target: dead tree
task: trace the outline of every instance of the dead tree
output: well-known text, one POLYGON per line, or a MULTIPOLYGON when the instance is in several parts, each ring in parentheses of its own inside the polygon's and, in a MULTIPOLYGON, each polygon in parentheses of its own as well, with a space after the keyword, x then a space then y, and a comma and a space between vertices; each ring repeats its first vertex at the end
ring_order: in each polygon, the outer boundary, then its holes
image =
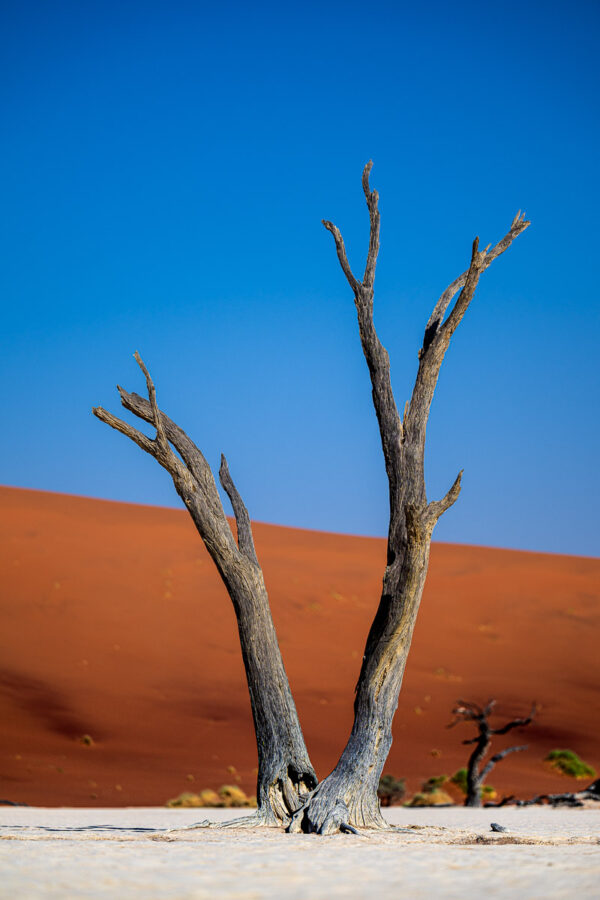
POLYGON ((461 473, 442 500, 427 502, 424 475, 425 431, 440 368, 452 336, 472 300, 482 272, 530 225, 519 212, 502 241, 480 252, 475 238, 468 268, 442 293, 427 323, 412 396, 400 418, 392 392, 388 354, 379 341, 373 322, 374 281, 379 247, 378 193, 369 186, 371 162, 364 169, 362 183, 370 218, 370 235, 365 272, 360 282, 352 272, 339 229, 329 221, 322 224, 333 234, 340 264, 354 295, 362 347, 368 365, 389 485, 390 517, 386 566, 380 603, 368 636, 356 693, 354 722, 350 738, 334 771, 319 785, 307 755, 273 627, 261 571, 256 559, 248 514, 223 462, 220 479, 232 503, 238 529, 237 546, 227 523, 208 463, 189 438, 158 409, 153 383, 138 356, 138 361, 145 374, 150 402, 119 389, 124 407, 157 428, 153 440, 101 409, 93 410, 99 418, 129 437, 167 469, 227 587, 236 612, 256 730, 259 759, 258 797, 260 822, 290 822, 289 829, 327 833, 359 827, 384 828, 376 790, 392 741, 391 727, 427 571, 431 535, 438 518, 458 499, 461 473))
POLYGON ((600 779, 597 779, 581 791, 558 794, 546 794, 538 795, 528 800, 517 800, 515 805, 522 806, 548 804, 552 806, 584 807, 586 801, 594 801, 600 803, 600 779))
POLYGON ((462 741, 464 745, 476 745, 469 759, 467 767, 467 791, 464 805, 470 807, 482 807, 482 789, 484 781, 495 765, 509 754, 522 751, 527 749, 527 745, 509 747, 493 755, 486 764, 482 765, 483 760, 488 751, 493 736, 504 735, 514 728, 527 726, 531 723, 535 715, 536 707, 534 702, 530 715, 525 718, 516 718, 499 728, 491 728, 488 720, 497 701, 493 699, 483 708, 474 703, 461 700, 457 701, 458 705, 453 710, 454 719, 447 727, 451 727, 462 722, 472 722, 477 726, 478 734, 473 738, 462 741))
POLYGON ((233 507, 237 528, 237 544, 225 515, 211 469, 202 453, 180 428, 158 409, 154 384, 140 356, 136 352, 135 357, 145 376, 149 400, 118 387, 122 405, 130 412, 156 427, 156 437, 152 439, 100 407, 92 409, 97 417, 132 440, 167 470, 226 586, 234 607, 249 691, 258 751, 257 814, 252 824, 287 824, 308 793, 318 782, 308 755, 277 639, 262 572, 256 554, 249 515, 231 477, 225 457, 221 456, 220 481, 233 507))
POLYGON ((373 320, 374 281, 379 247, 380 217, 377 192, 370 189, 371 162, 364 168, 362 183, 370 218, 369 248, 362 281, 351 270, 340 230, 328 220, 322 223, 333 236, 340 265, 353 293, 361 343, 371 379, 373 401, 378 421, 389 487, 390 512, 386 566, 379 606, 368 636, 355 696, 353 728, 346 746, 333 772, 320 783, 290 826, 292 830, 334 832, 342 821, 358 827, 385 828, 377 800, 377 786, 392 743, 392 724, 428 567, 431 536, 438 519, 459 497, 462 471, 441 501, 427 501, 424 472, 426 426, 440 368, 451 339, 471 303, 482 273, 530 224, 519 211, 501 242, 480 252, 478 238, 473 243, 469 267, 441 294, 425 327, 414 389, 401 417, 398 412, 391 386, 389 358, 377 335, 373 320))

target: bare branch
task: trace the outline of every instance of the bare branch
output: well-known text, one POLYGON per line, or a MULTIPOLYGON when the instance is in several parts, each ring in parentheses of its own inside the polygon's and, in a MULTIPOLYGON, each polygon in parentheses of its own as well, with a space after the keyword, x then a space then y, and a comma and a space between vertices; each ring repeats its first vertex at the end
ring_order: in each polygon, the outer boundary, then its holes
MULTIPOLYGON (((201 491, 213 514, 226 521, 225 516, 210 466, 201 451, 180 427, 175 423, 163 412, 159 410, 159 419, 162 427, 169 441, 181 456, 187 468, 199 486, 201 491)), ((118 388, 122 405, 130 412, 149 423, 154 423, 154 412, 148 400, 135 393, 129 393, 119 386, 118 388)))
POLYGON ((419 366, 404 428, 404 441, 413 448, 422 499, 427 499, 424 478, 424 465, 426 430, 430 410, 442 363, 452 335, 465 313, 476 289, 481 271, 482 260, 485 256, 485 250, 481 254, 478 249, 478 237, 473 243, 470 265, 464 286, 450 314, 444 323, 431 338, 427 348, 419 350, 419 366))
POLYGON ((156 441, 162 453, 167 454, 171 451, 166 437, 157 403, 155 387, 148 370, 137 351, 133 354, 145 377, 149 398, 153 413, 153 420, 156 430, 156 441))
POLYGON ((462 475, 464 470, 461 470, 450 489, 440 501, 433 501, 428 504, 426 515, 432 524, 435 524, 444 512, 448 510, 456 501, 460 493, 462 475))
MULTIPOLYGON (((449 286, 440 297, 426 325, 423 351, 426 351, 431 342, 441 325, 448 306, 458 291, 465 285, 469 270, 466 270, 456 279, 449 286)), ((527 228, 530 223, 519 211, 515 217, 507 234, 486 255, 482 270, 486 269, 491 263, 509 247, 513 240, 527 228)))
POLYGON ((362 184, 370 216, 370 234, 369 247, 363 280, 363 286, 370 290, 373 288, 376 267, 379 250, 380 215, 378 209, 378 191, 370 191, 369 178, 373 163, 369 161, 364 168, 362 178, 362 184))
POLYGON ((525 726, 531 723, 534 718, 537 711, 536 705, 534 702, 530 715, 525 718, 517 718, 511 721, 501 728, 492 730, 491 734, 497 735, 501 735, 505 734, 516 727, 525 726))
POLYGON ((464 315, 474 295, 480 276, 484 269, 484 264, 486 257, 486 250, 479 252, 479 238, 477 237, 473 240, 471 260, 463 288, 445 322, 440 326, 439 331, 444 337, 446 346, 464 315))
POLYGON ((457 705, 453 710, 453 715, 461 716, 467 719, 481 717, 483 714, 483 710, 477 703, 470 701, 465 701, 462 699, 457 700, 457 705))
POLYGON ((247 509, 231 477, 225 456, 221 453, 221 462, 219 476, 221 483, 228 496, 232 506, 237 524, 238 544, 240 551, 246 555, 255 565, 259 566, 254 544, 250 519, 247 509))
POLYGON ((102 421, 129 438, 136 443, 139 447, 152 456, 156 458, 157 452, 157 448, 155 442, 139 431, 101 407, 95 407, 91 410, 95 416, 102 421))
POLYGON ((485 717, 487 718, 491 713, 497 703, 496 699, 490 699, 486 705, 486 706, 483 712, 485 717))
POLYGON ((132 426, 100 407, 96 407, 91 410, 96 417, 124 435, 128 437, 142 449, 157 460, 171 475, 176 485, 185 485, 189 487, 196 484, 191 474, 182 462, 173 452, 168 444, 166 451, 160 446, 157 440, 152 440, 132 426))
POLYGON ((332 233, 336 246, 337 254, 343 271, 354 293, 358 292, 360 284, 353 274, 348 261, 344 243, 340 230, 331 222, 323 219, 322 222, 326 229, 332 233))
POLYGON ((380 215, 378 209, 378 193, 370 190, 369 179, 372 162, 368 162, 363 171, 362 182, 370 217, 370 240, 363 283, 357 280, 350 269, 343 240, 338 228, 329 221, 323 220, 323 224, 333 235, 340 264, 353 291, 358 318, 361 344, 368 367, 372 386, 373 401, 378 421, 390 491, 391 519, 394 523, 399 519, 398 500, 398 491, 401 473, 401 441, 403 429, 396 405, 391 385, 389 358, 377 335, 373 320, 373 285, 379 245, 379 231, 380 215))
MULTIPOLYGON (((471 701, 465 701, 461 699, 456 701, 457 705, 453 708, 452 713, 456 718, 445 727, 449 728, 453 727, 457 724, 464 722, 474 721, 479 723, 479 727, 485 725, 486 713, 482 707, 471 701)), ((475 743, 480 739, 477 737, 470 740, 464 740, 463 744, 475 743)), ((493 705, 496 702, 493 700, 488 702, 493 705)))
POLYGON ((497 763, 511 753, 523 751, 528 749, 528 745, 524 745, 520 746, 514 746, 501 751, 493 755, 485 766, 480 770, 479 777, 483 780, 489 773, 497 763))
MULTIPOLYGON (((192 474, 172 450, 166 435, 162 415, 157 405, 156 392, 154 384, 147 368, 137 351, 134 356, 145 377, 149 398, 149 407, 151 415, 144 418, 156 427, 156 439, 150 442, 144 435, 142 444, 139 439, 140 432, 118 419, 111 416, 112 426, 131 437, 140 446, 149 452, 148 447, 149 443, 153 446, 152 454, 163 467, 170 473, 173 478, 177 489, 184 486, 191 487, 194 491, 198 486, 192 474)), ((119 393, 123 402, 123 390, 118 386, 119 393)))
POLYGON ((361 285, 368 292, 372 292, 379 249, 379 239, 380 217, 378 209, 378 192, 370 190, 369 177, 373 164, 370 160, 364 167, 362 178, 362 183, 370 218, 370 233, 368 254, 362 284, 353 274, 348 260, 344 242, 340 231, 332 222, 323 219, 322 222, 326 229, 330 231, 334 238, 339 261, 358 303, 361 285))
POLYGON ((190 512, 203 540, 214 546, 222 539, 237 551, 234 537, 224 511, 211 469, 201 452, 180 427, 174 423, 158 408, 154 383, 138 352, 133 355, 145 376, 149 397, 149 401, 134 393, 129 393, 118 385, 118 389, 122 404, 126 409, 156 428, 156 438, 152 440, 131 426, 101 408, 92 410, 96 416, 130 438, 159 462, 171 475, 176 489, 190 512), (173 451, 171 444, 178 452, 180 456, 173 451), (190 504, 194 504, 195 512, 191 509, 190 504))

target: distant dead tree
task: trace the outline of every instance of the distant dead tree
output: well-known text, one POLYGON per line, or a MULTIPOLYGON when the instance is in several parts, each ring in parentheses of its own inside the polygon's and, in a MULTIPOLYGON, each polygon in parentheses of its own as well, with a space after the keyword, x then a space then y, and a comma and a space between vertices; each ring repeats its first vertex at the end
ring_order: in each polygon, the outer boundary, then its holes
POLYGON ((488 751, 493 736, 504 735, 514 728, 528 726, 532 721, 536 712, 536 707, 534 702, 530 715, 525 718, 516 718, 498 728, 491 728, 488 720, 493 711, 497 701, 492 698, 483 709, 475 703, 459 700, 453 711, 455 718, 448 726, 449 728, 463 722, 473 723, 478 728, 478 734, 474 737, 462 741, 464 745, 476 744, 467 764, 466 794, 465 807, 482 807, 482 789, 484 781, 495 765, 509 754, 527 749, 527 745, 509 747, 493 755, 486 764, 482 765, 483 760, 488 751))
POLYGON ((451 339, 472 300, 482 273, 531 224, 518 212, 502 241, 481 251, 475 238, 468 268, 452 282, 437 301, 425 329, 412 396, 400 417, 391 387, 389 358, 377 335, 373 320, 374 281, 379 248, 380 217, 377 192, 370 189, 371 162, 367 164, 361 178, 371 224, 365 271, 361 281, 352 272, 339 228, 327 220, 322 223, 333 236, 340 264, 354 296, 362 348, 368 366, 389 486, 390 515, 386 566, 379 606, 369 633, 356 690, 354 722, 349 740, 333 772, 319 784, 308 756, 276 636, 263 577, 254 546, 249 515, 222 456, 219 477, 232 505, 237 525, 237 541, 227 521, 209 464, 194 443, 158 406, 154 384, 139 354, 135 357, 145 376, 148 399, 118 388, 123 407, 155 428, 153 439, 100 407, 92 410, 97 417, 135 442, 168 471, 229 593, 236 614, 255 727, 258 752, 257 816, 250 824, 285 824, 292 831, 327 833, 360 827, 386 828, 376 795, 380 776, 392 742, 392 724, 428 566, 431 535, 438 518, 458 499, 462 472, 442 500, 427 501, 424 473, 425 432, 440 368, 451 339))
POLYGON ((597 779, 581 791, 556 794, 546 794, 538 795, 528 800, 517 800, 516 805, 520 806, 539 805, 543 805, 575 807, 582 807, 586 805, 586 801, 593 801, 600 804, 600 779, 597 779))

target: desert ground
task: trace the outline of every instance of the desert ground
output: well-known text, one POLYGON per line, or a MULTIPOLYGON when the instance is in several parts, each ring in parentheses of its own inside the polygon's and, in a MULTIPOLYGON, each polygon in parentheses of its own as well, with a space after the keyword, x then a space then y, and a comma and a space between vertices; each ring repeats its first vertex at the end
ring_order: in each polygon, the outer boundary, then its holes
POLYGON ((230 812, 223 810, 107 809, 0 809, 0 898, 25 900, 63 900, 67 898, 126 898, 130 900, 212 900, 216 898, 307 900, 404 896, 412 898, 491 898, 509 900, 516 898, 597 898, 600 879, 600 813, 589 810, 556 810, 548 807, 471 810, 456 807, 441 809, 394 808, 386 812, 391 822, 407 830, 363 835, 288 835, 279 830, 229 830, 191 827, 201 811, 216 822, 230 812), (504 833, 492 833, 489 822, 496 820, 510 830, 504 833))
MULTIPOLYGON (((250 712, 232 605, 185 511, 130 505, 20 489, 0 488, 0 517, 2 562, 0 708, 0 799, 37 806, 102 807, 159 806, 182 792, 238 784, 249 794, 254 793, 256 756, 250 712)), ((583 785, 551 771, 543 761, 550 749, 568 747, 600 771, 598 699, 600 602, 600 560, 434 543, 429 575, 395 721, 394 742, 385 771, 406 778, 409 791, 417 791, 428 776, 452 773, 466 762, 468 726, 447 727, 455 700, 498 698, 498 720, 528 711, 535 700, 540 708, 534 725, 498 739, 495 748, 527 742, 529 749, 503 760, 488 779, 500 794, 530 795, 576 789, 583 785)), ((384 540, 326 534, 255 524, 255 534, 284 658, 312 760, 321 778, 334 766, 351 726, 353 696, 366 634, 377 605, 385 556, 384 540)))

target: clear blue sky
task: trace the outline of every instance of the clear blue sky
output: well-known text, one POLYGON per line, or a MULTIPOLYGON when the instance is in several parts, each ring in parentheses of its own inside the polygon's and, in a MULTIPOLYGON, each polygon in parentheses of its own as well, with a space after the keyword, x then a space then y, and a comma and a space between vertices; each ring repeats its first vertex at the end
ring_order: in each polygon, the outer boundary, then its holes
POLYGON ((440 540, 590 555, 598 554, 598 408, 599 82, 600 8, 596 2, 483 3, 332 3, 20 2, 3 3, 0 23, 2 316, 0 480, 6 484, 152 504, 179 505, 169 477, 151 458, 91 416, 92 404, 119 411, 116 383, 142 392, 144 382, 131 354, 138 349, 155 377, 160 404, 198 443, 215 466, 223 449, 253 518, 286 525, 381 536, 387 527, 387 489, 366 367, 360 349, 352 299, 321 218, 331 218, 342 230, 356 270, 364 264, 368 219, 359 182, 363 164, 373 157, 372 185, 381 192, 382 244, 376 286, 376 326, 390 356, 398 405, 403 407, 412 387, 424 324, 440 292, 467 265, 473 236, 492 243, 504 234, 519 207, 534 224, 486 273, 444 363, 428 431, 427 475, 430 498, 441 495, 464 466, 463 493, 435 531, 440 540))

